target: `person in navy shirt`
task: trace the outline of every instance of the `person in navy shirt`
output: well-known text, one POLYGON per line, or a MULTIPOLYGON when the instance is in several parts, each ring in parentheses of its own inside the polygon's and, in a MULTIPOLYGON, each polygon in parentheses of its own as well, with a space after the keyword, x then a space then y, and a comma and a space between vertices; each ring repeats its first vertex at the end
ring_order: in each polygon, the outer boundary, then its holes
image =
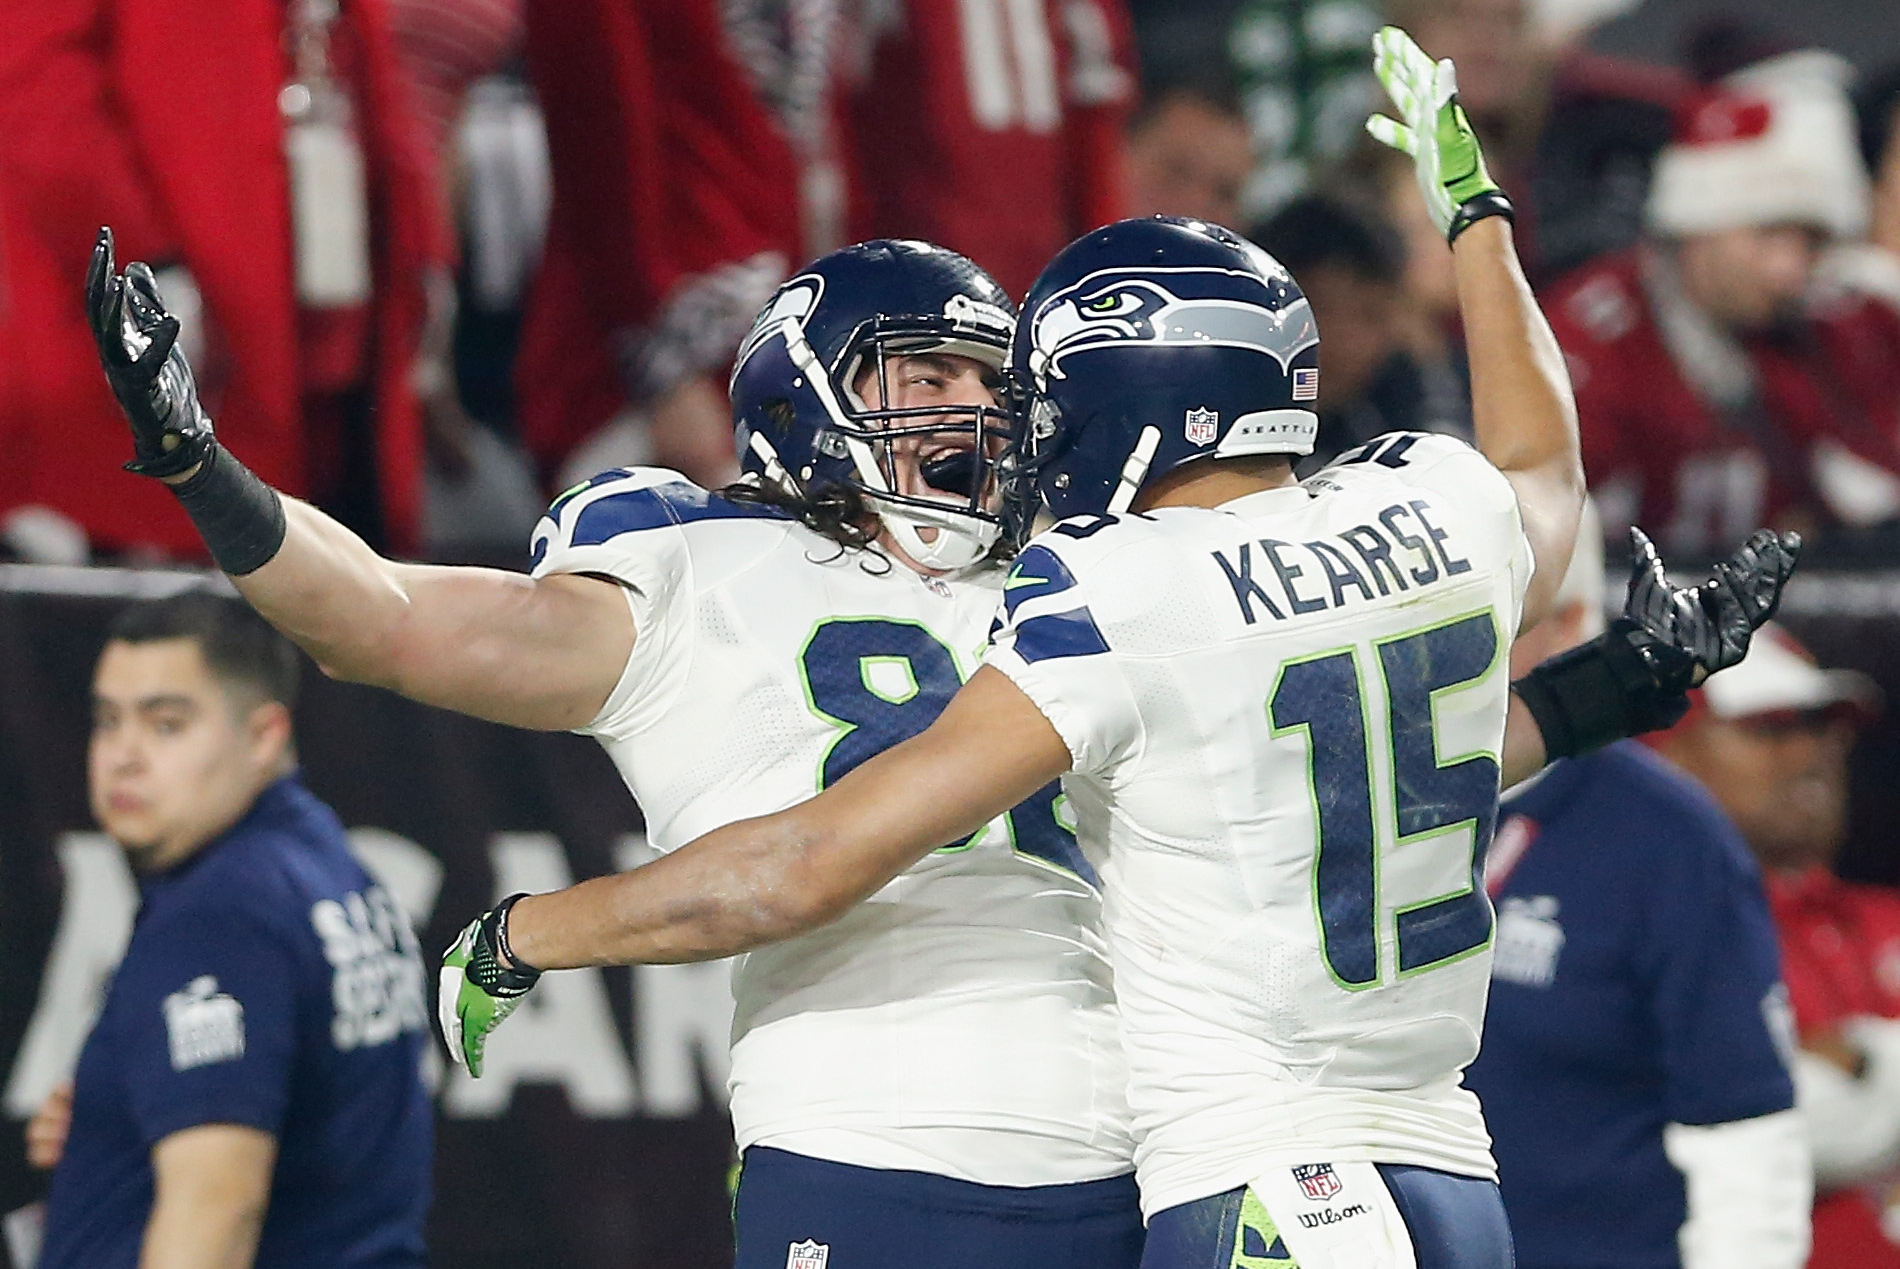
POLYGON ((210 594, 194 593, 131 608, 116 621, 95 672, 89 782, 94 813, 140 874, 143 900, 126 954, 81 1054, 71 1094, 59 1094, 33 1127, 36 1160, 56 1158, 39 1269, 211 1269, 421 1266, 432 1157, 431 1107, 419 1072, 427 1025, 422 963, 407 919, 350 854, 339 820, 299 782, 289 720, 298 662, 288 644, 245 607, 210 594))
MULTIPOLYGON (((1484 1105, 1521 1269, 1730 1269, 1799 1269, 1807 1257, 1811 1173, 1789 1073, 1794 1031, 1759 869, 1734 829, 1702 789, 1639 743, 1628 741, 1557 764, 1507 797, 1486 863, 1486 879, 1497 910, 1492 986, 1481 1053, 1465 1077, 1484 1105)), ((1599 535, 1586 525, 1555 614, 1516 641, 1513 674, 1593 635, 1601 624, 1599 535)))

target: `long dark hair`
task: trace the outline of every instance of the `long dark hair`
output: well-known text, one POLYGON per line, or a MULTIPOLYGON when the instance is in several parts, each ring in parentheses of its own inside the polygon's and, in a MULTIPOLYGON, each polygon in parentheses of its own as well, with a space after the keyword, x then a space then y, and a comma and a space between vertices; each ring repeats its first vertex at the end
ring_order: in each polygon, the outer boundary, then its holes
POLYGON ((771 508, 785 512, 813 531, 847 549, 862 549, 872 546, 878 535, 876 516, 867 506, 860 491, 849 485, 827 484, 807 494, 797 494, 768 479, 733 482, 719 491, 719 496, 734 503, 771 508))

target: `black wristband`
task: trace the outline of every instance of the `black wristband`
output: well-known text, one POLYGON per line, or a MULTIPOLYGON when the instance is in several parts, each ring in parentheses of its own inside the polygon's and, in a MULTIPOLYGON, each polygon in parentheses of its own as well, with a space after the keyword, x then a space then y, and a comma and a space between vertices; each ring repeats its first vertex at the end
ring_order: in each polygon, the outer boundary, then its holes
POLYGON ((1447 230, 1447 243, 1454 242, 1468 228, 1479 220, 1493 216, 1501 216, 1513 223, 1515 218, 1513 203, 1502 191, 1493 191, 1475 197, 1461 204, 1456 210, 1447 230))
POLYGON ((494 910, 496 943, 501 953, 511 965, 519 970, 538 977, 541 971, 516 955, 509 943, 508 936, 508 920, 513 907, 521 898, 529 897, 527 892, 517 892, 505 898, 494 910))
POLYGON ((1686 693, 1659 684, 1651 666, 1629 636, 1641 628, 1621 617, 1603 635, 1543 662, 1510 686, 1530 711, 1542 734, 1547 762, 1588 753, 1619 739, 1670 726, 1689 709, 1686 693))
POLYGON ((527 894, 517 893, 506 897, 482 918, 480 936, 475 939, 466 972, 470 980, 492 996, 505 998, 524 994, 533 987, 541 975, 541 971, 516 958, 507 943, 506 928, 509 909, 527 894), (502 965, 501 957, 506 957, 512 964, 502 965))
POLYGON ((277 555, 286 535, 286 519, 280 495, 215 441, 207 445, 199 469, 189 479, 169 487, 189 515, 219 568, 231 576, 242 576, 258 569, 277 555))

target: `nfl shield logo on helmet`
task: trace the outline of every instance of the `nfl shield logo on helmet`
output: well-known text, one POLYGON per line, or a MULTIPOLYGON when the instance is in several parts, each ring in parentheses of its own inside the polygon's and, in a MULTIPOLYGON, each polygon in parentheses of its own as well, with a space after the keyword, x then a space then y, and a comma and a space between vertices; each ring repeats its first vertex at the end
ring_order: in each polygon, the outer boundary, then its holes
POLYGON ((1189 443, 1199 445, 1209 444, 1217 439, 1219 415, 1217 411, 1205 409, 1188 409, 1185 414, 1185 437, 1189 443))
POLYGON ((1294 1166, 1290 1171, 1306 1197, 1315 1201, 1324 1201, 1340 1193, 1342 1186, 1330 1163, 1294 1166))
POLYGON ((826 1269, 829 1251, 828 1244, 821 1244, 815 1241, 806 1241, 789 1245, 786 1269, 826 1269))
POLYGON ((1317 399, 1319 384, 1319 370, 1315 367, 1302 367, 1292 369, 1291 388, 1291 399, 1295 401, 1311 401, 1317 399))

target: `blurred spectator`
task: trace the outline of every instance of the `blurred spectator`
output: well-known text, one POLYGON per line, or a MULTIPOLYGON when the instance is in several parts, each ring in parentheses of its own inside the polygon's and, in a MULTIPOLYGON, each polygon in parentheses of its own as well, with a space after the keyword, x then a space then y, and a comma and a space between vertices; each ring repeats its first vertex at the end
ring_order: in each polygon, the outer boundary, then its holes
POLYGON ((27 1131, 33 1163, 53 1169, 41 1269, 291 1268, 421 1269, 434 1127, 420 1068, 429 1038, 424 972, 409 921, 352 855, 341 823, 299 780, 290 726, 299 661, 291 646, 238 601, 197 592, 129 607, 114 623, 93 675, 89 784, 93 814, 140 876, 141 904, 129 943, 79 1058, 73 1085, 54 1094, 27 1131))
POLYGON ((1825 256, 1819 269, 1824 286, 1838 293, 1874 299, 1900 312, 1900 125, 1900 64, 1872 78, 1856 97, 1861 155, 1874 179, 1867 240, 1837 244, 1825 256))
POLYGON ((1160 214, 1197 218, 1230 228, 1240 224, 1241 196, 1252 167, 1252 151, 1246 124, 1230 91, 1193 83, 1163 85, 1147 92, 1128 129, 1129 215, 1142 216, 1160 214))
POLYGON ((1539 40, 1526 0, 1390 0, 1386 7, 1389 20, 1407 30, 1431 57, 1451 60, 1456 64, 1459 99, 1484 141, 1487 162, 1493 169, 1520 170, 1527 164, 1541 128, 1544 86, 1549 67, 1549 49, 1539 40))
MULTIPOLYGON (((1370 67, 1371 40, 1382 21, 1377 0, 1240 0, 1232 12, 1226 52, 1235 73, 1258 164, 1243 194, 1241 215, 1250 222, 1260 220, 1319 182, 1327 170, 1361 142, 1365 118, 1386 101, 1370 67)), ((1426 44, 1435 56, 1448 56, 1426 44)))
POLYGON ((503 387, 501 409, 496 411, 496 379, 483 358, 507 367, 513 359, 525 270, 537 260, 545 230, 547 188, 545 135, 539 113, 521 82, 501 75, 519 56, 524 26, 524 0, 389 0, 396 49, 416 87, 420 118, 459 237, 461 269, 454 290, 435 297, 423 343, 430 363, 453 377, 424 400, 430 461, 425 470, 421 541, 432 559, 518 556, 546 502, 524 454, 503 436, 512 430, 512 404, 503 387), (497 308, 513 320, 494 321, 497 308), (464 376, 476 361, 474 383, 464 376), (498 277, 513 270, 512 286, 498 277), (478 357, 464 355, 473 341, 478 357))
POLYGON ((392 43, 385 0, 302 0, 259 8, 232 0, 23 0, 8 7, 7 38, 0 42, 0 197, 8 288, 0 335, 25 370, 1 404, 16 457, 0 487, 0 507, 38 503, 63 513, 109 549, 144 547, 197 554, 197 536, 163 491, 114 473, 124 456, 123 426, 99 376, 79 300, 88 250, 100 224, 114 225, 123 250, 160 266, 160 289, 182 315, 209 410, 268 482, 316 501, 396 551, 414 546, 422 454, 418 396, 445 390, 445 376, 416 360, 429 305, 428 276, 444 277, 447 253, 440 194, 392 43))
POLYGON ((1546 93, 1542 126, 1526 171, 1514 174, 1520 198, 1520 238, 1528 238, 1532 281, 1540 283, 1607 253, 1631 248, 1641 236, 1644 209, 1655 159, 1670 138, 1676 110, 1692 89, 1690 77, 1674 69, 1604 57, 1571 45, 1557 54, 1546 93))
POLYGON ((1866 223, 1867 182, 1854 143, 1838 58, 1812 51, 1778 56, 1730 76, 1693 100, 1659 160, 1646 211, 1647 237, 1637 249, 1584 267, 1553 286, 1544 299, 1577 390, 1585 465, 1612 542, 1634 521, 1649 527, 1673 558, 1692 559, 1766 521, 1813 530, 1878 524, 1900 512, 1896 435, 1900 428, 1900 313, 1853 297, 1815 305, 1810 292, 1818 250, 1831 237, 1851 237, 1866 223))
POLYGON ((1488 165, 1517 203, 1516 237, 1528 272, 1536 281, 1637 240, 1651 163, 1669 136, 1673 108, 1688 90, 1688 79, 1677 71, 1593 55, 1582 46, 1582 24, 1605 15, 1599 3, 1576 4, 1561 12, 1535 0, 1398 0, 1390 11, 1434 57, 1450 57, 1457 66, 1460 98, 1485 141, 1488 165))
POLYGON ((521 434, 546 477, 558 479, 610 465, 650 461, 677 468, 699 483, 716 486, 737 472, 722 380, 728 361, 756 313, 793 264, 836 242, 843 232, 844 196, 837 151, 835 79, 841 0, 820 0, 778 8, 689 0, 657 4, 623 0, 550 0, 527 7, 528 69, 546 118, 553 188, 547 245, 529 302, 515 376, 521 434))
POLYGON ((1900 64, 1870 79, 1858 100, 1862 154, 1875 179, 1870 239, 1873 244, 1900 258, 1900 64))
POLYGON ((858 26, 843 77, 850 153, 850 238, 920 237, 973 258, 1014 296, 1022 297, 1049 258, 1079 234, 1129 214, 1122 147, 1125 122, 1135 100, 1132 37, 1124 0, 884 0, 859 6, 858 26))
POLYGON ((958 5, 886 3, 855 8, 835 0, 766 7, 695 0, 653 5, 624 0, 529 5, 528 64, 548 120, 554 192, 547 252, 530 307, 517 376, 524 436, 547 475, 573 479, 615 462, 658 461, 714 486, 735 471, 723 375, 752 318, 790 268, 852 237, 923 237, 971 255, 1020 295, 1051 254, 1080 232, 1125 214, 1122 126, 1133 97, 1128 24, 1121 0, 973 0, 958 5))
MULTIPOLYGON (((1292 272, 1308 298, 1322 334, 1318 437, 1313 454, 1299 464, 1301 474, 1311 473, 1341 453, 1386 432, 1400 430, 1439 431, 1469 437, 1467 386, 1461 374, 1447 361, 1420 361, 1404 346, 1402 249, 1394 232, 1350 201, 1309 194, 1294 200, 1253 233, 1254 240, 1292 272)), ((1449 256, 1440 236, 1430 249, 1449 256)))
MULTIPOLYGON (((1799 1269, 1806 1259, 1812 1190, 1807 1145, 1790 1081, 1792 1025, 1760 871, 1733 827, 1701 788, 1633 741, 1555 765, 1508 796, 1485 865, 1485 882, 1499 910, 1484 1049, 1465 1077, 1484 1105, 1521 1267, 1559 1269, 1612 1264, 1630 1269, 1799 1269)), ((1513 674, 1590 638, 1603 628, 1601 540, 1590 512, 1551 616, 1519 637, 1510 650, 1513 674)))
POLYGON ((431 152, 446 158, 452 133, 461 115, 467 90, 478 80, 499 71, 518 51, 523 37, 525 0, 389 0, 396 49, 415 83, 417 106, 431 152))
POLYGON ((1814 1269, 1891 1269, 1900 1262, 1900 990, 1900 892, 1841 882, 1829 870, 1847 831, 1847 762, 1857 722, 1870 714, 1877 700, 1872 683, 1853 671, 1821 670, 1796 642, 1772 625, 1758 634, 1744 663, 1710 680, 1694 713, 1657 743, 1664 754, 1707 787, 1740 830, 1765 871, 1802 1050, 1795 1065, 1798 1102, 1809 1124, 1818 1194, 1813 1221, 1814 1269))

